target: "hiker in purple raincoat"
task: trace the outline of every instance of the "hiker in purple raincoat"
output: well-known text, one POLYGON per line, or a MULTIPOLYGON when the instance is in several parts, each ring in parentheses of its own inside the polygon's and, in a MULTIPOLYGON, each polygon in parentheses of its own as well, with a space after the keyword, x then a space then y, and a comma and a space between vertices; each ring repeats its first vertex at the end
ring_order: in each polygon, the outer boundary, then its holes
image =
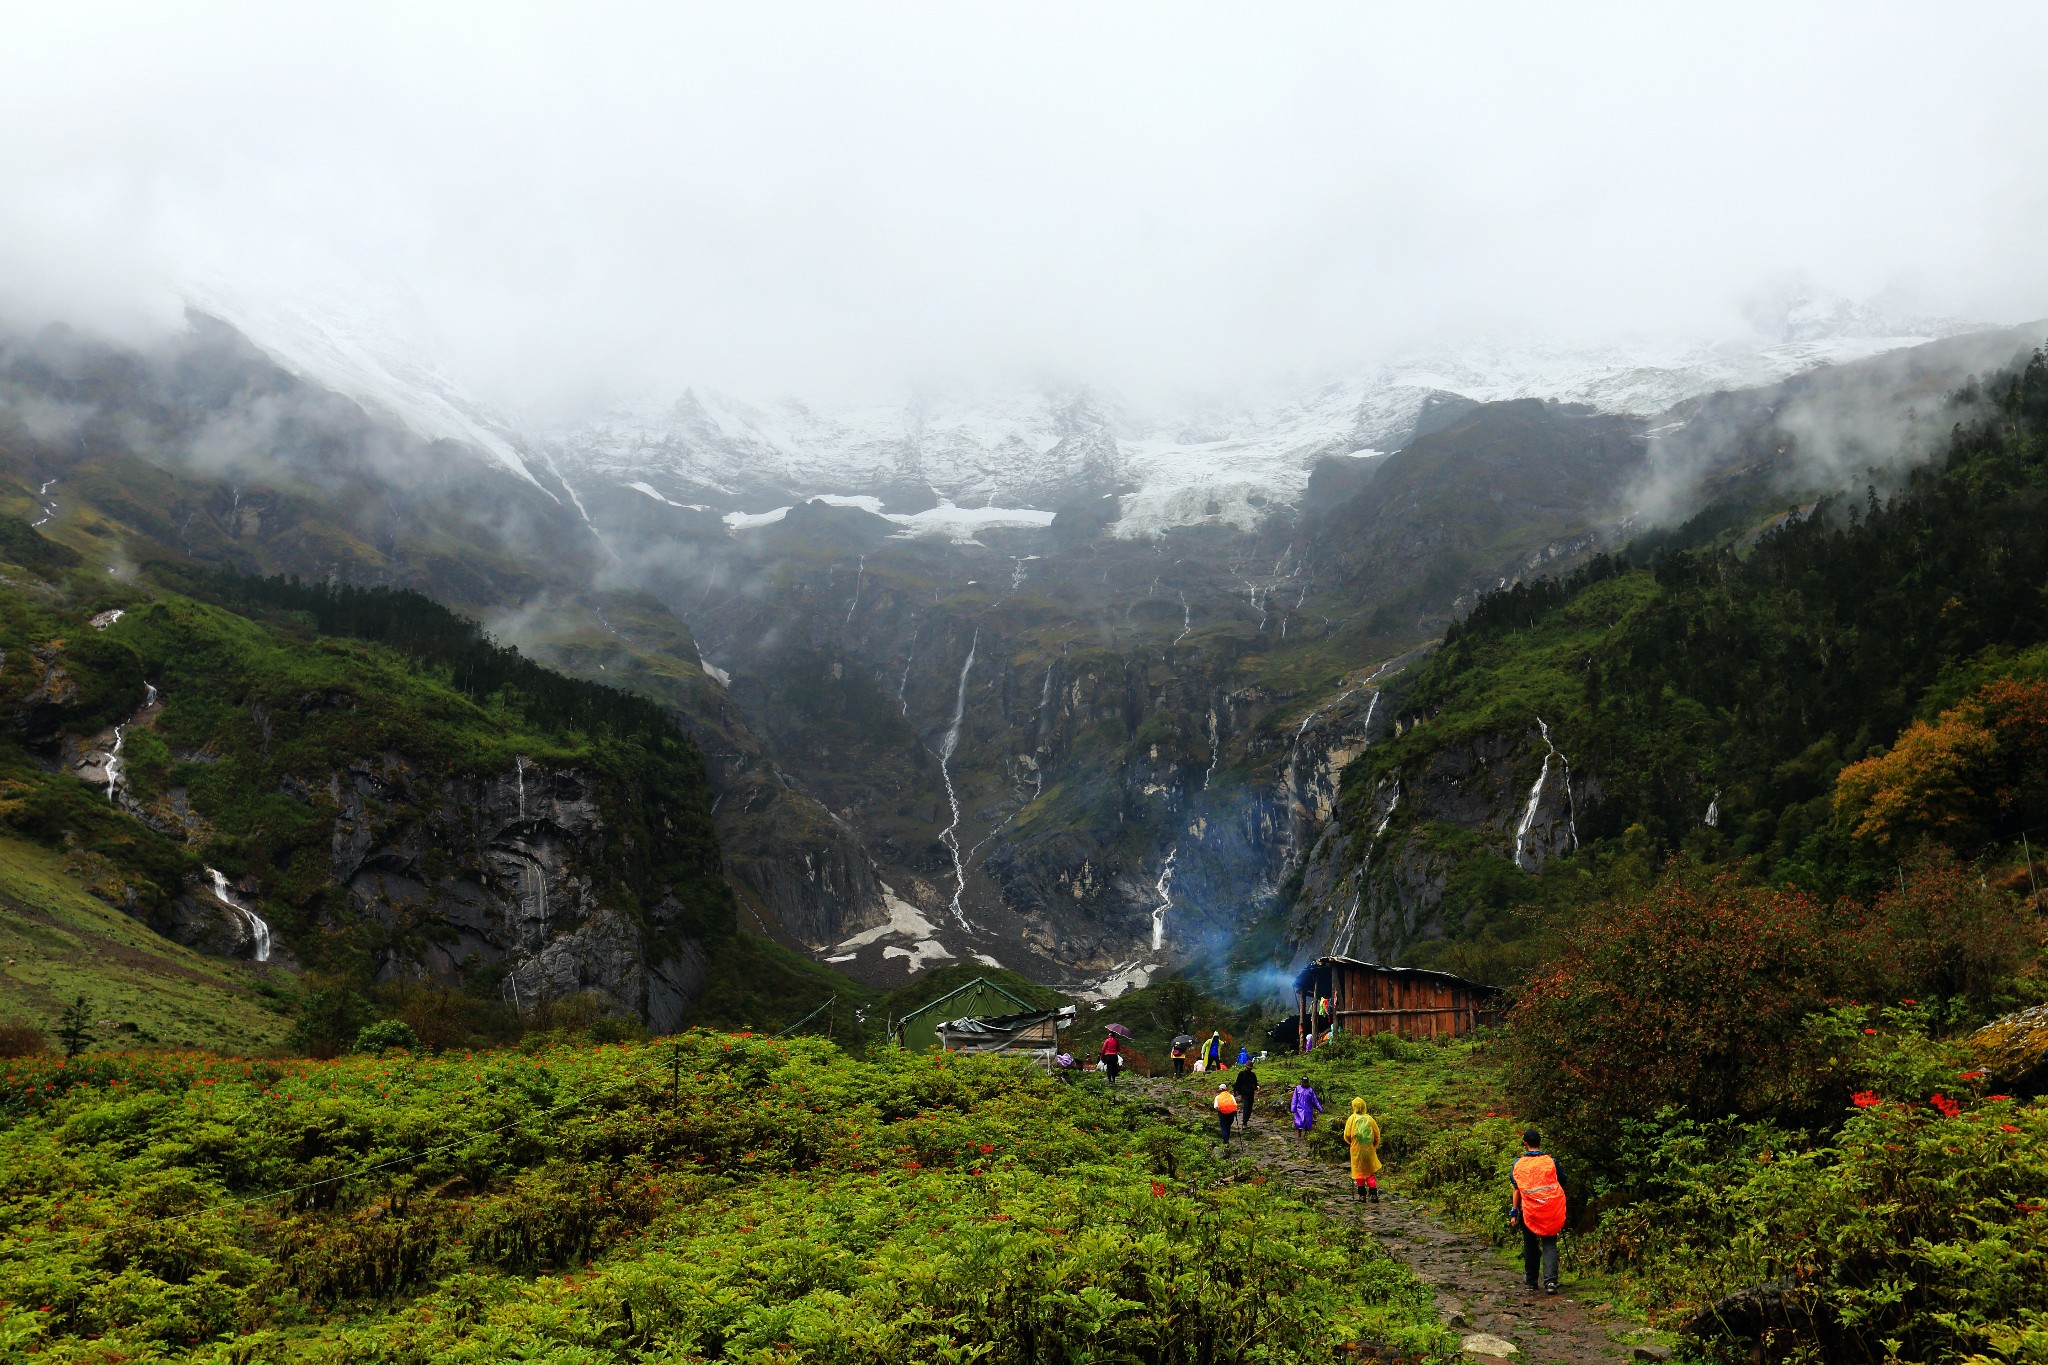
POLYGON ((1289 1107, 1297 1137, 1303 1146, 1307 1145, 1315 1114, 1323 1112, 1323 1107, 1314 1089, 1305 1076, 1290 1092, 1289 1107))

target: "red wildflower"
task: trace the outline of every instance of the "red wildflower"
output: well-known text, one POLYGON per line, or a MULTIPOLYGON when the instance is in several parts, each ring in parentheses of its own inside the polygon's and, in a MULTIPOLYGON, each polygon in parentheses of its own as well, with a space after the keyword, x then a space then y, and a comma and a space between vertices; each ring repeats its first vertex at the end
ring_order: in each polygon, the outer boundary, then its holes
POLYGON ((1953 1118, 1960 1112, 1960 1106, 1957 1102, 1946 1097, 1941 1092, 1937 1092, 1930 1098, 1930 1104, 1946 1117, 1953 1118))
POLYGON ((1874 1028, 1870 1027, 1866 1027, 1863 1031, 1865 1035, 1875 1035, 1878 1031, 1874 1028))
POLYGON ((1154 1180, 1151 1184, 1151 1189, 1153 1197, 1164 1197, 1166 1193, 1166 1187, 1160 1182, 1154 1180))
POLYGON ((2009 1101, 2012 1097, 2007 1094, 1993 1094, 1986 1097, 1987 1101, 2009 1101))
POLYGON ((984 1143, 980 1145, 980 1151, 984 1154, 990 1154, 994 1150, 992 1144, 984 1143))
POLYGON ((1916 1000, 1909 998, 1901 1001, 1901 1004, 1907 1006, 1912 1006, 1917 1004, 1916 1000))
POLYGON ((1958 1073, 1958 1078, 1967 1080, 1981 1078, 1989 1074, 1985 1069, 1979 1069, 1958 1073))
POLYGON ((2019 1133, 2021 1130, 2018 1126, 2010 1124, 2000 1124, 2001 1130, 2010 1133, 2019 1133))
POLYGON ((1855 1093, 1852 1097, 1852 1101, 1858 1108, 1868 1108, 1876 1106, 1882 1102, 1881 1097, 1874 1092, 1865 1090, 1855 1093))

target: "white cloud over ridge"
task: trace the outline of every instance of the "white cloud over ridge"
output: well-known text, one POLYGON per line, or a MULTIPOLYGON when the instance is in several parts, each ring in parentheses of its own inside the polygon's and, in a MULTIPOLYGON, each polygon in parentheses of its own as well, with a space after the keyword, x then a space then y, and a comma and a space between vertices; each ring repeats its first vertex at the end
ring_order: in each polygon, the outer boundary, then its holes
POLYGON ((1696 12, 1485 8, 1407 17, 1369 7, 779 5, 577 10, 501 6, 195 6, 55 7, 12 15, 0 65, 0 313, 132 328, 175 318, 181 284, 203 275, 244 298, 291 303, 307 283, 403 288, 458 382, 506 404, 572 406, 619 384, 825 394, 969 373, 1174 389, 1267 372, 1364 366, 1392 347, 1477 329, 1724 335, 1759 283, 1802 269, 1856 298, 1887 294, 1900 311, 2012 321, 2048 312, 2048 263, 2035 246, 2048 202, 2048 127, 2035 113, 2048 10, 1980 7, 1963 23, 1922 7, 1717 8, 1696 12))

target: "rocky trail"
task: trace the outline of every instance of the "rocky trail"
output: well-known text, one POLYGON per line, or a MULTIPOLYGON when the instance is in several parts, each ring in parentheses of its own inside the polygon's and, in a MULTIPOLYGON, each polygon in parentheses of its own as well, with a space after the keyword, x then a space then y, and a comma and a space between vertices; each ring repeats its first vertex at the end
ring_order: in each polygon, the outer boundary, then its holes
MULTIPOLYGON (((1510 1359, 1521 1365, 1619 1365, 1631 1361, 1666 1361, 1672 1354, 1647 1329, 1582 1302, 1569 1288, 1555 1297, 1525 1290, 1518 1268, 1478 1238, 1448 1228, 1420 1202, 1399 1192, 1399 1172, 1383 1173, 1378 1204, 1358 1203, 1346 1169, 1316 1160, 1295 1141, 1291 1125, 1264 1095, 1250 1130, 1233 1133, 1232 1147, 1271 1175, 1285 1179, 1333 1220, 1363 1224, 1380 1244, 1434 1290, 1437 1309, 1445 1324, 1461 1337, 1467 1357, 1479 1365, 1510 1359)), ((1175 1114, 1184 1114, 1186 1098, 1201 1093, 1165 1080, 1132 1077, 1121 1083, 1170 1104, 1175 1114)))

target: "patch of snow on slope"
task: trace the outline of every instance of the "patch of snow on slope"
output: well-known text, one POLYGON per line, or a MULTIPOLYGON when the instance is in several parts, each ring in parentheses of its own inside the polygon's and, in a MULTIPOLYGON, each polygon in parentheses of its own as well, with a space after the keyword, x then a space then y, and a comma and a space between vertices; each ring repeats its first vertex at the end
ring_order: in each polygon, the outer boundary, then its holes
POLYGON ((878 882, 888 916, 884 923, 856 934, 836 944, 825 960, 829 962, 851 961, 862 948, 888 940, 902 940, 883 944, 883 958, 907 958, 914 972, 934 963, 955 956, 937 940, 937 927, 912 904, 904 900, 887 884, 878 882))
POLYGON ((220 280, 194 279, 183 290, 189 306, 232 325, 286 369, 306 382, 327 387, 395 419, 422 438, 455 440, 478 449, 553 498, 512 443, 509 425, 474 402, 448 375, 421 340, 428 332, 399 290, 301 280, 297 296, 286 302, 233 290, 220 280))
POLYGON ((1053 511, 994 507, 959 507, 943 500, 939 506, 915 514, 885 514, 886 519, 907 529, 897 534, 907 536, 946 535, 956 543, 974 543, 974 536, 984 530, 996 528, 1042 528, 1050 526, 1056 515, 1053 511))
POLYGON ((686 504, 674 502, 645 482, 635 481, 624 485, 632 490, 637 491, 666 505, 684 510, 701 511, 709 511, 714 510, 705 504, 686 504))

